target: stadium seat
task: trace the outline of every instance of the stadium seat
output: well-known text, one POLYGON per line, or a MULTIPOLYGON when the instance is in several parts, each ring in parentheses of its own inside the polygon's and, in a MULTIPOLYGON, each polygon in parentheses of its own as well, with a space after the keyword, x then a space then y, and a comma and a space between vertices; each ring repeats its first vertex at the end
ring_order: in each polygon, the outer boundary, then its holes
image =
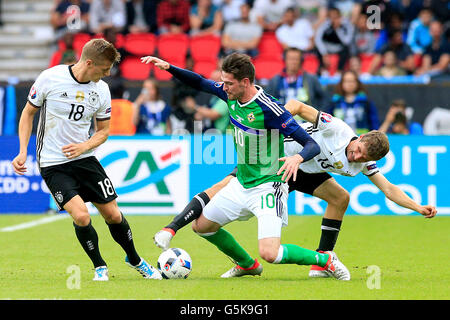
POLYGON ((75 51, 76 51, 78 55, 80 55, 83 47, 90 39, 91 41, 91 37, 89 34, 85 33, 78 33, 74 35, 73 47, 75 51))
MULTIPOLYGON (((184 68, 186 63, 186 55, 188 50, 189 44, 189 37, 185 34, 164 34, 159 36, 157 42, 157 46, 158 56, 162 59, 178 67, 184 68)), ((154 75, 157 80, 166 81, 172 78, 171 74, 166 71, 154 68, 154 75)))
POLYGON ((221 47, 221 39, 219 36, 211 35, 202 35, 198 36, 194 36, 190 38, 189 45, 190 53, 194 61, 217 61, 218 57, 221 47))
POLYGON ((273 32, 265 32, 262 36, 258 46, 258 53, 259 51, 258 57, 262 58, 273 59, 281 59, 283 54, 283 49, 281 45, 273 32))
POLYGON ((272 78, 276 75, 282 72, 282 71, 284 67, 284 62, 280 59, 272 59, 264 57, 260 57, 258 56, 253 62, 255 66, 255 77, 259 80, 264 79, 268 80, 272 78))
POLYGON ((315 54, 311 53, 306 53, 305 55, 304 53, 303 60, 302 69, 306 72, 313 74, 317 74, 319 67, 320 63, 318 58, 315 54))
POLYGON ((329 59, 329 65, 327 70, 330 76, 333 76, 337 71, 338 70, 339 56, 338 54, 330 54, 328 55, 329 59))
POLYGON ((200 74, 208 79, 212 73, 216 68, 217 70, 218 58, 221 47, 221 41, 220 37, 213 35, 203 35, 201 36, 194 36, 190 38, 189 47, 192 58, 194 63, 194 67, 193 71, 200 74))
POLYGON ((125 36, 125 40, 124 47, 127 51, 134 55, 139 56, 153 55, 155 51, 157 38, 154 34, 150 33, 146 33, 132 34, 130 33, 125 36))
POLYGON ((374 54, 363 54, 365 53, 359 55, 359 56, 361 63, 361 73, 367 73, 369 70, 373 60, 374 56, 374 54))
POLYGON ((122 61, 119 66, 122 75, 125 79, 130 80, 144 80, 149 78, 151 70, 153 66, 152 64, 143 64, 140 59, 140 57, 133 57, 129 56, 122 61))

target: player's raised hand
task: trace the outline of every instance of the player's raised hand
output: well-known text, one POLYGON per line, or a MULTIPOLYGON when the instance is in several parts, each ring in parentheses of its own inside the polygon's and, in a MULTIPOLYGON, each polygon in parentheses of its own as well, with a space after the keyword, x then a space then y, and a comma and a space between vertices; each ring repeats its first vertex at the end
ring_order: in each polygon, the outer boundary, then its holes
POLYGON ((277 173, 277 175, 279 175, 284 171, 282 178, 283 181, 288 182, 292 175, 294 181, 296 181, 297 173, 299 166, 303 161, 303 158, 298 154, 296 154, 292 156, 279 158, 279 161, 284 161, 284 163, 277 173))
POLYGON ((426 218, 433 218, 437 213, 437 211, 435 207, 430 205, 423 205, 425 206, 421 206, 420 210, 418 212, 424 216, 426 218))
POLYGON ((162 70, 168 70, 170 66, 171 65, 167 62, 163 60, 153 56, 146 56, 141 58, 141 62, 147 64, 152 63, 157 67, 162 70))
POLYGON ((12 163, 15 173, 19 174, 20 175, 24 175, 27 170, 27 169, 25 166, 27 155, 26 153, 20 153, 13 159, 12 163))

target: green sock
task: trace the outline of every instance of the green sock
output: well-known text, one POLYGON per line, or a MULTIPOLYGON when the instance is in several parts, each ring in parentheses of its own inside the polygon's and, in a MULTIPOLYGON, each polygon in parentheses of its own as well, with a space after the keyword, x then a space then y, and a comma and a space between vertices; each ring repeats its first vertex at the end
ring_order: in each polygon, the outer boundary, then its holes
POLYGON ((216 246, 222 252, 237 262, 237 264, 243 268, 249 268, 254 264, 254 260, 239 244, 230 233, 225 230, 221 228, 215 234, 211 235, 200 235, 205 239, 216 246))
POLYGON ((318 265, 322 267, 327 263, 328 259, 328 255, 311 250, 299 247, 299 246, 291 244, 283 244, 283 256, 281 260, 280 264, 287 264, 310 265, 318 265))

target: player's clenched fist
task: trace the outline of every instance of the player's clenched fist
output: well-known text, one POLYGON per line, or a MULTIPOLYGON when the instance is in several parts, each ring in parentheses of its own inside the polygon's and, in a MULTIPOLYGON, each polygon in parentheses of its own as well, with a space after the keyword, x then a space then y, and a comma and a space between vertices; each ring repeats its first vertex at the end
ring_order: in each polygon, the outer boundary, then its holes
POLYGON ((27 158, 27 154, 20 153, 20 154, 15 157, 12 162, 13 167, 15 172, 20 175, 24 175, 27 169, 25 166, 26 158, 27 158))
POLYGON ((170 65, 169 63, 163 60, 153 56, 147 56, 141 58, 141 62, 147 64, 152 63, 157 67, 162 70, 166 70, 169 69, 170 65))

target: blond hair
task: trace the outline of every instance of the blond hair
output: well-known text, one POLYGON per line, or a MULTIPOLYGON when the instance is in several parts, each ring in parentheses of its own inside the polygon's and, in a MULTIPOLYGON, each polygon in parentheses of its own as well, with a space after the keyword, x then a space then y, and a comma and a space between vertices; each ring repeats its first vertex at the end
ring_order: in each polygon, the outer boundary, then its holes
POLYGON ((81 60, 85 61, 88 59, 92 60, 96 64, 101 63, 105 60, 110 63, 116 63, 120 61, 120 53, 116 49, 113 44, 103 39, 92 39, 85 44, 82 50, 81 56, 81 60))
POLYGON ((387 137, 383 132, 377 130, 373 130, 363 135, 361 139, 361 143, 364 143, 367 148, 368 156, 373 160, 379 160, 383 158, 389 151, 390 146, 389 145, 389 141, 387 137))

